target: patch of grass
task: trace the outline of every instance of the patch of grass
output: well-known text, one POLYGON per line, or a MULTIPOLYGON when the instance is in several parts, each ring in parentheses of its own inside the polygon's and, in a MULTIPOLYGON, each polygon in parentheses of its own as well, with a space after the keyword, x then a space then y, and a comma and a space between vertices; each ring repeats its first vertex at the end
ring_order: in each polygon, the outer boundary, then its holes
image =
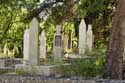
POLYGON ((4 74, 9 72, 13 72, 15 70, 4 69, 0 69, 0 74, 4 74))
POLYGON ((64 69, 64 71, 65 75, 72 76, 72 75, 86 77, 102 77, 104 74, 104 69, 105 55, 105 49, 93 49, 91 52, 89 51, 86 52, 86 55, 93 57, 92 59, 83 59, 85 60, 80 59, 76 60, 73 62, 72 63, 70 67, 68 69, 68 67, 64 69))
POLYGON ((17 75, 31 75, 31 73, 27 72, 24 71, 23 68, 21 69, 16 69, 15 71, 17 75))
POLYGON ((71 75, 75 76, 73 75, 77 76, 88 77, 98 77, 96 76, 101 77, 102 77, 103 73, 103 66, 97 65, 95 60, 86 60, 82 61, 79 61, 75 63, 72 64, 66 68, 63 69, 64 72, 66 76, 73 76, 71 75))
POLYGON ((0 54, 0 58, 5 58, 6 57, 1 51, 0 54))

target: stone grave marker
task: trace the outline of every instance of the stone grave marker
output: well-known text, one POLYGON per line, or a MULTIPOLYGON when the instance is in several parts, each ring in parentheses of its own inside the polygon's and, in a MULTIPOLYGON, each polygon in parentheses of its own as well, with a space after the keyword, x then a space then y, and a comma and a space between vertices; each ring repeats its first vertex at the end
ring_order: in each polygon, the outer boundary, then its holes
POLYGON ((63 42, 63 46, 65 53, 67 51, 68 47, 68 33, 66 32, 64 33, 63 42))
POLYGON ((54 58, 55 60, 59 60, 62 59, 62 40, 61 31, 61 27, 62 26, 58 25, 56 27, 56 32, 54 36, 53 48, 54 54, 54 58))
POLYGON ((79 46, 78 44, 79 51, 79 54, 82 55, 84 55, 86 47, 86 25, 84 19, 82 19, 80 24, 79 27, 79 44, 78 42, 79 46))
POLYGON ((72 31, 70 30, 66 32, 65 31, 63 38, 63 47, 65 52, 70 51, 68 50, 72 50, 72 31))
POLYGON ((29 42, 30 40, 29 45, 29 53, 30 57, 29 55, 29 61, 30 65, 38 65, 38 39, 39 25, 38 20, 35 18, 34 17, 30 24, 30 28, 29 33, 30 37, 29 35, 29 42))
POLYGON ((29 61, 29 55, 30 57, 29 53, 29 48, 30 50, 29 45, 29 41, 30 43, 29 38, 30 35, 29 34, 29 29, 26 29, 24 33, 24 37, 23 46, 23 54, 24 64, 30 64, 28 63, 29 61))
POLYGON ((40 58, 41 58, 45 59, 46 57, 46 38, 45 31, 43 30, 40 37, 40 58))
POLYGON ((70 29, 68 35, 69 35, 68 42, 68 49, 72 49, 72 31, 70 29))
POLYGON ((89 23, 87 33, 87 43, 86 41, 87 45, 87 48, 90 52, 92 50, 93 42, 93 36, 92 27, 89 23))

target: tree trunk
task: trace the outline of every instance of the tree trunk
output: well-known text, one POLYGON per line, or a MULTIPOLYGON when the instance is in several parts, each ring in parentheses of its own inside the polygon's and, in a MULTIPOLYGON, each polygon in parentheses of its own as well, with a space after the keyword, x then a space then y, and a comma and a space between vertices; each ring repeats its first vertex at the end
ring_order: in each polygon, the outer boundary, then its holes
POLYGON ((125 45, 124 47, 125 39, 125 0, 117 0, 117 2, 115 3, 117 3, 115 15, 113 19, 113 22, 111 32, 111 36, 109 42, 108 49, 107 47, 106 60, 106 66, 107 72, 106 72, 110 78, 115 79, 122 79, 122 73, 123 67, 122 69, 123 57, 124 49, 125 45))

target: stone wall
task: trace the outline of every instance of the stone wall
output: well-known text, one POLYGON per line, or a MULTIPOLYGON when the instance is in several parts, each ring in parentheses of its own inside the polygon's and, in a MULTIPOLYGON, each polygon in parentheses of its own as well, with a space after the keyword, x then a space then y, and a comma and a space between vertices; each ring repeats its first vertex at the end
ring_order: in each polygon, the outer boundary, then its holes
POLYGON ((0 67, 9 67, 14 68, 16 64, 21 64, 22 63, 22 59, 18 59, 14 58, 16 59, 0 59, 0 67))
POLYGON ((36 76, 0 76, 0 83, 125 83, 125 80, 120 81, 122 80, 109 80, 105 79, 104 81, 104 79, 86 80, 79 79, 65 78, 54 78, 50 77, 36 76))

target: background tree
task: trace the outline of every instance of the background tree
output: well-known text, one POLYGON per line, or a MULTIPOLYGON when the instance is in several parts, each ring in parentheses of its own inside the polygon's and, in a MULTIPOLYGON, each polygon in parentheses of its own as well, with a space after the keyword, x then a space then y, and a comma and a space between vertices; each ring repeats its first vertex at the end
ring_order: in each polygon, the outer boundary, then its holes
POLYGON ((36 17, 40 18, 40 15, 42 11, 44 13, 49 17, 45 20, 44 21, 42 17, 40 21, 41 29, 41 30, 44 29, 47 33, 47 39, 48 37, 47 43, 47 47, 50 48, 52 47, 52 41, 55 28, 53 27, 58 24, 62 24, 63 28, 63 32, 67 32, 68 30, 72 30, 73 32, 73 40, 76 45, 76 38, 74 35, 76 34, 78 37, 78 27, 82 17, 83 18, 84 18, 87 24, 92 24, 93 26, 94 33, 95 37, 95 46, 96 48, 100 48, 100 47, 104 49, 106 46, 107 41, 110 33, 111 21, 111 19, 114 13, 114 0, 45 0, 41 3, 38 4, 38 0, 1 0, 0 3, 0 9, 1 7, 0 14, 0 23, 1 21, 0 28, 0 42, 3 46, 6 43, 12 43, 7 45, 15 45, 22 48, 23 44, 23 34, 25 29, 28 28, 29 28, 29 22, 33 19, 31 18, 36 17))
POLYGON ((117 0, 116 2, 117 4, 114 19, 113 17, 113 21, 112 26, 110 39, 108 47, 106 57, 107 55, 107 73, 110 78, 115 79, 122 79, 123 69, 122 64, 123 66, 123 57, 125 41, 125 33, 124 35, 125 31, 125 0, 117 0))
POLYGON ((6 43, 8 48, 8 49, 13 48, 16 46, 19 50, 19 51, 21 54, 22 56, 22 46, 23 34, 25 29, 29 27, 28 26, 27 24, 29 23, 24 23, 23 19, 24 19, 31 10, 34 9, 34 8, 36 4, 34 2, 36 1, 30 0, 12 0, 14 1, 8 0, 1 0, 0 3, 0 24, 1 22, 0 27, 0 43, 2 47, 3 48, 6 43))

